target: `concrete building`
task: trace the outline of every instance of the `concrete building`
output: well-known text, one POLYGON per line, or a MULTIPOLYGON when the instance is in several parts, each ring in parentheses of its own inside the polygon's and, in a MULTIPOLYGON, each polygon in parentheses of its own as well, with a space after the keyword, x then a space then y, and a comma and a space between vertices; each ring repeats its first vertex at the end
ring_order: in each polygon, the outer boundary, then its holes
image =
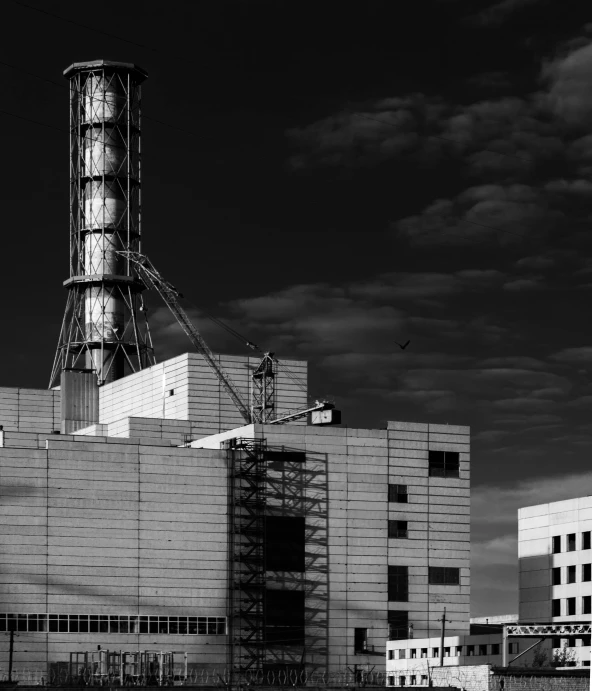
MULTIPOLYGON (((590 623, 592 616, 592 555, 591 542, 592 520, 592 496, 578 498, 521 508, 518 513, 519 603, 520 622, 552 623, 590 623)), ((552 641, 553 649, 557 650, 567 644, 577 665, 590 666, 590 636, 567 638, 555 637, 552 641)))
MULTIPOLYGON (((76 417, 74 408, 61 409, 61 390, 0 389, 0 467, 2 571, 0 597, 0 630, 18 629, 14 666, 41 676, 66 670, 70 652, 85 650, 186 650, 190 670, 237 667, 250 661, 255 669, 342 670, 352 665, 384 667, 386 638, 435 636, 444 605, 452 619, 451 636, 469 632, 469 490, 470 440, 468 427, 390 421, 385 430, 313 426, 301 421, 283 425, 241 425, 231 403, 197 354, 188 354, 103 385, 99 390, 99 421, 72 434, 60 434, 65 414, 76 417), (236 561, 249 565, 241 540, 246 537, 261 548, 258 576, 264 594, 249 623, 240 611, 249 592, 236 561), (255 452, 262 509, 251 525, 265 528, 254 539, 244 526, 246 501, 239 511, 250 447, 255 452), (246 630, 253 632, 255 644, 246 645, 246 630)), ((275 388, 277 410, 304 406, 307 394, 280 377, 275 388)), ((239 386, 248 387, 249 358, 220 356, 239 386)), ((0 636, 0 666, 6 667, 8 636, 0 636)), ((287 365, 305 379, 306 363, 291 360, 287 365)))

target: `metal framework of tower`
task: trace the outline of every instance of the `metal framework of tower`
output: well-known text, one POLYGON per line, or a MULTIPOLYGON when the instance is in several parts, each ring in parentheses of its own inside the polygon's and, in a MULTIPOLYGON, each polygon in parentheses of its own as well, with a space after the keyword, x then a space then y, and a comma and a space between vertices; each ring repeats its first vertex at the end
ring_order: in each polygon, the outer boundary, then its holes
POLYGON ((134 64, 99 60, 73 64, 63 72, 70 82, 70 277, 63 283, 69 292, 49 387, 58 383, 61 371, 70 368, 90 369, 96 372, 99 384, 109 382, 155 363, 154 355, 141 295, 144 285, 138 278, 133 264, 120 251, 141 251, 141 85, 148 73, 134 64))
POLYGON ((275 377, 273 353, 265 353, 260 363, 252 375, 252 395, 251 418, 252 422, 257 423, 265 423, 271 421, 275 416, 275 377))
POLYGON ((264 628, 265 624, 265 543, 266 471, 266 441, 261 439, 236 439, 230 441, 228 446, 229 478, 229 580, 229 650, 230 658, 231 688, 239 688, 255 679, 262 671, 265 654, 264 628))

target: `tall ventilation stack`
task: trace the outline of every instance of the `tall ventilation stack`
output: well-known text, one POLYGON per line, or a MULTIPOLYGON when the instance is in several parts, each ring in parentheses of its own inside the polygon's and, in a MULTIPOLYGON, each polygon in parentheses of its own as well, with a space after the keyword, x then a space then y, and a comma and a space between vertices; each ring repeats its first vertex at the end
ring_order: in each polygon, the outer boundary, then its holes
POLYGON ((64 389, 64 372, 87 372, 95 387, 154 364, 154 355, 141 295, 143 287, 129 261, 118 254, 120 250, 141 251, 140 86, 147 76, 146 72, 134 64, 100 60, 73 64, 63 72, 70 82, 70 275, 64 283, 68 291, 67 303, 49 387, 62 383, 64 389))

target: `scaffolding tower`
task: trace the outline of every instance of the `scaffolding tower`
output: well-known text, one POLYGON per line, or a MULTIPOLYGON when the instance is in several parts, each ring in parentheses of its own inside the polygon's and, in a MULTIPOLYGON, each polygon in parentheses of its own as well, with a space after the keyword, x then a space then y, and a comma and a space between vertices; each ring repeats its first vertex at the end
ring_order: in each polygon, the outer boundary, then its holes
POLYGON ((264 626, 265 622, 265 538, 266 476, 266 442, 262 439, 232 439, 228 444, 229 480, 229 613, 230 688, 240 688, 262 672, 265 655, 264 626))

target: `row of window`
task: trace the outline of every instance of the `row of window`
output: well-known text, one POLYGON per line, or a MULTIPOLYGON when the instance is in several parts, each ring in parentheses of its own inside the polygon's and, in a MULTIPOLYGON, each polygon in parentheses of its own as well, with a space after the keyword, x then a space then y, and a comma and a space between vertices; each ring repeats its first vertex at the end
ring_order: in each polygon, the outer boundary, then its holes
POLYGON ((581 596, 581 603, 580 612, 577 612, 577 598, 573 597, 557 599, 552 600, 552 617, 566 616, 570 616, 578 614, 592 614, 592 596, 581 596))
MULTIPOLYGON (((387 678, 387 686, 397 686, 417 685, 417 675, 412 675, 408 676, 409 682, 407 682, 407 676, 402 676, 396 677, 393 675, 389 675, 387 678), (397 678, 398 680, 398 684, 396 682, 397 678)), ((428 675, 420 675, 420 685, 427 686, 428 682, 428 675)))
MULTIPOLYGON (((404 565, 388 565, 388 601, 405 602, 409 600, 409 567, 404 565)), ((456 567, 428 567, 428 583, 431 585, 460 585, 460 569, 456 567)))
POLYGON ((226 617, 195 617, 114 615, 43 614, 0 614, 0 631, 48 632, 71 633, 106 633, 212 635, 226 635, 226 617))
MULTIPOLYGON (((552 537, 552 553, 560 553, 563 551, 571 552, 577 550, 576 541, 576 533, 572 533, 563 536, 559 535, 552 537), (565 549, 562 551, 562 543, 564 542, 565 549)), ((585 531, 580 534, 580 549, 583 550, 591 549, 591 531, 585 531)))
MULTIPOLYGON (((566 567, 556 567, 552 568, 552 585, 560 585, 563 583, 571 584, 577 582, 576 575, 577 569, 577 565, 569 565, 566 567), (562 580, 562 569, 565 568, 565 581, 562 580)), ((588 582, 592 581, 592 566, 591 562, 586 564, 581 564, 581 582, 588 582)))
MULTIPOLYGON (((500 643, 493 644, 478 644, 462 645, 451 647, 444 647, 443 657, 474 656, 500 655, 500 643)), ((407 659, 428 658, 428 648, 421 648, 417 649, 410 649, 388 650, 388 660, 401 659, 399 660, 407 659), (399 653, 395 659, 395 652, 399 653)), ((508 650, 510 654, 516 654, 519 652, 518 643, 508 643, 508 650)), ((440 647, 433 647, 431 650, 433 658, 438 658, 440 653, 440 647)))

